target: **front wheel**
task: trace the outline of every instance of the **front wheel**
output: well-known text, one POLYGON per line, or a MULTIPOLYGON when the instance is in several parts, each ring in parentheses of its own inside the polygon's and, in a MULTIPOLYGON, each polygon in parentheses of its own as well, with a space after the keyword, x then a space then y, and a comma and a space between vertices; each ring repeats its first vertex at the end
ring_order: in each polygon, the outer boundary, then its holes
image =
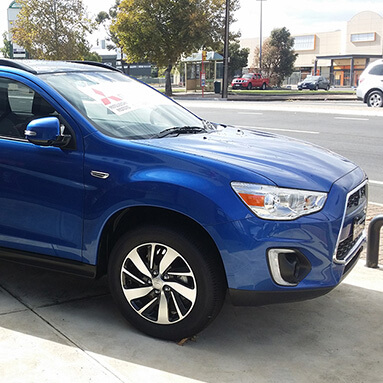
POLYGON ((172 229, 153 226, 147 226, 128 233, 119 240, 113 250, 109 261, 108 278, 111 292, 121 312, 130 323, 143 332, 154 337, 170 340, 178 340, 195 335, 208 325, 217 315, 222 306, 226 290, 226 284, 222 264, 216 256, 215 251, 210 245, 203 242, 197 243, 186 234, 172 229))
POLYGON ((252 88, 252 83, 249 83, 247 87, 248 90, 251 90, 252 88))
POLYGON ((381 91, 377 90, 370 93, 367 98, 367 105, 370 107, 382 107, 383 105, 383 94, 381 91))

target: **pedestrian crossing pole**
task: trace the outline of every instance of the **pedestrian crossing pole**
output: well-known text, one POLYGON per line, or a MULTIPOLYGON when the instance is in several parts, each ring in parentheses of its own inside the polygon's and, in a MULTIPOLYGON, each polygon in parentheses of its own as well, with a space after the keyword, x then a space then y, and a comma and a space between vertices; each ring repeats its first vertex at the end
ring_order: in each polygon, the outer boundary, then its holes
POLYGON ((223 75, 222 94, 222 98, 227 99, 228 94, 227 89, 228 75, 229 53, 229 16, 230 4, 230 0, 226 0, 226 5, 225 26, 225 30, 224 51, 223 75))

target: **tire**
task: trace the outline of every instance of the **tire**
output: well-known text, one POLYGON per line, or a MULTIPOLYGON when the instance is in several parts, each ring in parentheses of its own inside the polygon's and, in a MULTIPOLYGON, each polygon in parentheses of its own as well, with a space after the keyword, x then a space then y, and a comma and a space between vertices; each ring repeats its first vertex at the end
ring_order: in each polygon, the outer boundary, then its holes
POLYGON ((266 90, 266 83, 263 83, 261 88, 262 90, 266 90))
POLYGON ((205 328, 216 316, 222 307, 227 287, 222 264, 214 254, 215 249, 203 242, 198 242, 182 232, 171 228, 152 226, 145 226, 128 233, 121 238, 115 246, 110 257, 108 267, 108 276, 109 286, 114 299, 125 318, 134 326, 141 331, 151 336, 158 338, 177 341, 195 335, 205 328))
POLYGON ((319 88, 318 83, 315 87, 316 92, 319 88))
POLYGON ((247 87, 248 90, 251 90, 252 89, 252 85, 250 82, 247 87))
POLYGON ((377 90, 373 91, 367 96, 367 105, 370 107, 382 107, 383 105, 383 94, 381 91, 377 90))
POLYGON ((330 89, 330 85, 327 85, 326 90, 327 91, 331 90, 330 89))

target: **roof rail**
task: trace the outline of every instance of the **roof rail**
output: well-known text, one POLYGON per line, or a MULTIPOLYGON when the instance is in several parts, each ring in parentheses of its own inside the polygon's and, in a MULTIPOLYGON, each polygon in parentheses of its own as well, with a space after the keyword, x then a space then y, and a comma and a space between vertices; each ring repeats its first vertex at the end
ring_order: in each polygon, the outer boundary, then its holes
POLYGON ((36 73, 38 72, 29 66, 20 62, 23 60, 18 60, 4 59, 0 59, 0 66, 5 66, 23 70, 34 74, 38 74, 36 73))
POLYGON ((123 73, 121 70, 111 66, 107 64, 102 63, 93 61, 87 61, 73 60, 69 60, 68 62, 80 64, 90 65, 92 66, 101 67, 107 69, 113 70, 118 72, 123 73))

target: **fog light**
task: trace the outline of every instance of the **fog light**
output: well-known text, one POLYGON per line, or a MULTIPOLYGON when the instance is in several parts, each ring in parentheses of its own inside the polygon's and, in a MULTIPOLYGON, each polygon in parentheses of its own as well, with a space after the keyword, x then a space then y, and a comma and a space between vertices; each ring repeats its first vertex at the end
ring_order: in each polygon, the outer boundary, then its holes
POLYGON ((268 252, 268 258, 270 270, 275 283, 284 286, 295 286, 306 277, 311 270, 311 264, 303 254, 296 250, 290 249, 270 249, 268 252))

